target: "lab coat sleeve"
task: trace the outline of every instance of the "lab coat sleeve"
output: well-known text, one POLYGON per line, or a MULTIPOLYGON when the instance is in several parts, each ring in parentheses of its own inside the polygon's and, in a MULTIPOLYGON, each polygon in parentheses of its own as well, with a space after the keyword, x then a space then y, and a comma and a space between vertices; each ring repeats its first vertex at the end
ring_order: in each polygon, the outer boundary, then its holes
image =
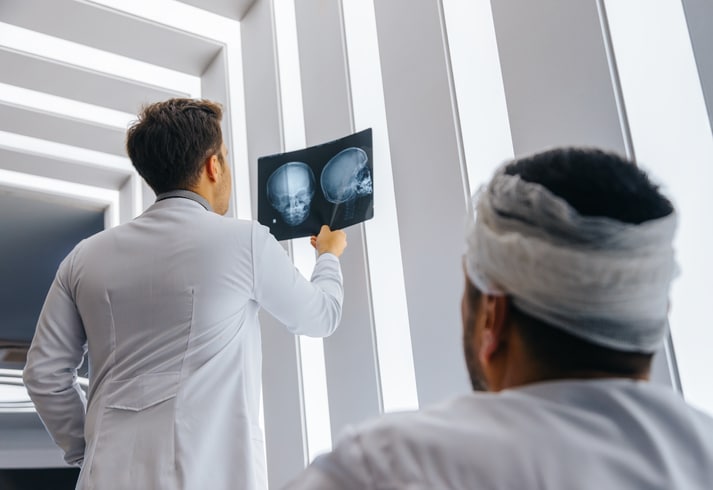
POLYGON ((375 483, 372 477, 364 451, 361 444, 359 435, 348 428, 332 452, 316 458, 312 464, 285 486, 283 490, 371 490, 376 488, 375 483))
POLYGON ((334 254, 324 253, 317 258, 315 267, 310 281, 306 280, 295 267, 285 251, 266 227, 254 223, 252 232, 254 290, 255 300, 293 333, 317 337, 327 336, 334 332, 341 318, 343 299, 343 282, 339 260, 334 254))
POLYGON ((86 352, 86 336, 82 322, 68 286, 71 267, 74 254, 73 252, 61 264, 46 298, 28 354, 23 374, 24 383, 40 417, 54 441, 64 452, 64 458, 67 463, 81 466, 85 450, 84 427, 86 400, 84 393, 77 382, 77 369, 81 366, 83 357, 86 352))

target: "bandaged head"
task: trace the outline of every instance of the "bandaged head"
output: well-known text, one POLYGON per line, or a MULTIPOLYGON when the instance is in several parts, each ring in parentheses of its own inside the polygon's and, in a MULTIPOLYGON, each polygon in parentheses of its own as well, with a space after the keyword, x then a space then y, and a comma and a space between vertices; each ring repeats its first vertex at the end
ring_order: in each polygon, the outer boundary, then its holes
POLYGON ((582 215, 566 201, 539 184, 526 181, 520 175, 507 175, 505 165, 497 170, 490 183, 475 194, 473 199, 475 218, 468 227, 465 263, 468 278, 483 294, 507 295, 518 310, 570 334, 595 344, 623 351, 654 352, 664 338, 667 322, 669 287, 677 270, 672 243, 677 221, 676 212, 637 224, 624 222, 607 217, 582 215))

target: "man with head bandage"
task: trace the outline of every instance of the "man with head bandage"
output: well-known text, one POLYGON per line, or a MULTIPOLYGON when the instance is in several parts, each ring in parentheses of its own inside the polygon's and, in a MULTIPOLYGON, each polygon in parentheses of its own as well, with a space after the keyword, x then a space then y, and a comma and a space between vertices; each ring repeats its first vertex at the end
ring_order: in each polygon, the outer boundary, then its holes
POLYGON ((639 168, 618 156, 596 150, 558 149, 513 161, 499 168, 489 183, 474 195, 474 218, 469 220, 464 260, 465 288, 461 302, 465 359, 475 392, 414 413, 390 415, 344 433, 332 452, 319 458, 290 485, 289 489, 563 489, 713 489, 713 419, 687 405, 675 391, 648 382, 652 357, 666 335, 669 287, 677 272, 672 243, 678 217, 673 207, 639 168))

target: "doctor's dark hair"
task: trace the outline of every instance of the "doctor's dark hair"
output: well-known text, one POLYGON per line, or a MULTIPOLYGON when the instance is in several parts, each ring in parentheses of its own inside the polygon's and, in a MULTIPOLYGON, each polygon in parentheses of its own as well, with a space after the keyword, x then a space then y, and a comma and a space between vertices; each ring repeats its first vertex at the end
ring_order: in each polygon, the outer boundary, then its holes
POLYGON ((187 189, 197 183, 204 161, 216 153, 222 162, 221 146, 223 141, 221 127, 222 109, 219 104, 206 100, 175 98, 169 100, 144 106, 137 119, 127 130, 126 148, 133 165, 156 194, 179 189, 187 189))
MULTIPOLYGON (((647 174, 630 161, 617 155, 594 149, 564 148, 547 151, 517 160, 506 166, 505 173, 519 176, 526 181, 539 184, 566 201, 582 215, 607 217, 624 222, 637 224, 669 215, 674 209, 670 201, 660 193, 658 187, 651 182, 647 174)), ((621 376, 637 376, 648 372, 653 352, 625 352, 597 345, 568 333, 520 311, 509 302, 509 314, 513 325, 519 332, 533 358, 537 361, 543 371, 554 377, 567 373, 586 371, 599 371, 621 376)), ((479 301, 479 292, 473 285, 465 290, 470 301, 479 301)))

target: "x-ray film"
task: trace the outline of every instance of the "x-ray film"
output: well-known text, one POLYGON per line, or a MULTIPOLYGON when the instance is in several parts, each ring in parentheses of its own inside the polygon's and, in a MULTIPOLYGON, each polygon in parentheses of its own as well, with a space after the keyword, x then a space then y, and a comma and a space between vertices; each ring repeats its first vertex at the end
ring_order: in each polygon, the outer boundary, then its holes
POLYGON ((373 181, 372 130, 368 129, 334 141, 296 151, 258 158, 258 221, 268 227, 278 240, 282 240, 315 235, 324 223, 334 229, 339 229, 368 220, 373 217, 373 181))

